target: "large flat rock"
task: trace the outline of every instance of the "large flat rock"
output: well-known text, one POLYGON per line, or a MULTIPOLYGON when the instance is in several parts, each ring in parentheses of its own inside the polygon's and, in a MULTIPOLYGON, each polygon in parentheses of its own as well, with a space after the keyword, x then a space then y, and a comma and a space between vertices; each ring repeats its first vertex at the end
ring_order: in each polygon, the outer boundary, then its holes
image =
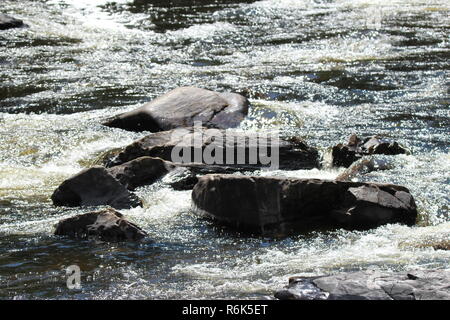
POLYGON ((406 272, 384 272, 374 270, 370 271, 366 271, 343 273, 334 275, 314 277, 293 277, 289 279, 289 284, 286 288, 279 290, 275 293, 275 297, 281 300, 450 300, 450 270, 418 270, 406 272))
POLYGON ((192 87, 181 87, 175 89, 132 111, 121 114, 106 121, 104 125, 123 129, 136 132, 145 131, 155 132, 168 130, 180 127, 184 127, 193 126, 195 121, 200 121, 203 126, 218 128, 229 128, 238 126, 248 113, 249 102, 244 96, 234 93, 220 93, 204 89, 192 87))
POLYGON ((390 223, 403 223, 411 226, 416 222, 417 212, 415 202, 407 188, 394 185, 323 180, 233 175, 212 174, 201 177, 193 189, 192 196, 194 211, 200 215, 209 217, 222 224, 227 225, 237 230, 259 234, 281 236, 303 232, 334 228, 344 228, 352 230, 364 230, 390 223))
POLYGON ((114 159, 107 164, 108 167, 113 167, 143 156, 158 157, 167 161, 171 161, 178 165, 194 167, 196 171, 215 172, 249 170, 257 170, 267 167, 271 167, 276 159, 279 168, 285 170, 309 169, 319 167, 318 151, 314 148, 309 146, 302 140, 298 138, 279 138, 268 134, 254 133, 197 127, 187 127, 161 132, 153 133, 129 145, 114 159), (213 162, 208 159, 209 154, 214 157, 213 162), (256 154, 256 158, 252 160, 251 153, 256 154), (274 149, 279 154, 276 158, 274 149))

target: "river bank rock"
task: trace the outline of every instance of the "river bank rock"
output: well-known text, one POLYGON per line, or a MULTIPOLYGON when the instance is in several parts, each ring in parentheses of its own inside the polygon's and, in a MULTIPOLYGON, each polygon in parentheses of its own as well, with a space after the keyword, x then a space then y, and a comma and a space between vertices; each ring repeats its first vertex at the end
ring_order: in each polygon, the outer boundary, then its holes
POLYGON ((174 129, 180 127, 186 127, 193 126, 195 121, 201 121, 203 126, 217 128, 229 128, 238 126, 248 113, 249 102, 244 96, 234 93, 219 93, 204 89, 192 87, 181 87, 175 89, 132 111, 121 114, 106 121, 104 125, 137 132, 144 131, 156 132, 174 129))
POLYGON ((366 155, 379 154, 390 155, 405 154, 409 152, 396 142, 388 139, 381 138, 377 136, 369 137, 362 140, 355 135, 352 135, 347 144, 340 143, 332 148, 332 162, 334 166, 349 167, 354 162, 366 155))
POLYGON ((286 170, 309 169, 320 167, 318 152, 315 148, 309 146, 302 140, 298 138, 280 138, 260 133, 250 133, 201 127, 187 127, 161 132, 153 133, 129 145, 113 160, 108 163, 108 167, 119 165, 142 156, 156 157, 187 167, 196 167, 197 171, 213 172, 249 170, 257 170, 274 165, 276 159, 280 169, 286 170), (212 157, 214 161, 207 161, 208 156, 212 157), (250 154, 256 155, 253 162, 250 154), (274 153, 278 151, 278 158, 274 153))
POLYGON ((22 20, 3 14, 0 13, 0 30, 4 30, 14 28, 16 28, 24 26, 24 24, 22 20))
POLYGON ((231 175, 212 174, 201 177, 192 192, 193 210, 199 215, 209 217, 223 225, 227 225, 239 231, 271 236, 283 236, 303 232, 339 228, 345 228, 351 230, 366 230, 390 223, 403 223, 409 225, 415 224, 417 213, 415 202, 408 189, 400 186, 384 184, 332 181, 327 180, 231 175))
POLYGON ((134 207, 142 205, 140 200, 115 178, 106 168, 99 166, 95 166, 91 168, 86 169, 64 181, 54 192, 51 197, 54 205, 59 206, 66 206, 70 207, 83 206, 110 205, 112 208, 121 209, 134 207))
POLYGON ((431 270, 400 272, 382 272, 372 271, 351 272, 334 275, 314 277, 293 277, 289 279, 289 285, 285 288, 276 292, 275 297, 281 300, 450 300, 450 270, 431 270))
POLYGON ((109 241, 113 242, 124 241, 139 241, 148 234, 136 225, 126 220, 122 214, 112 209, 102 210, 103 211, 92 212, 61 220, 56 226, 55 235, 67 236, 73 238, 80 239, 97 238, 103 241, 109 241))

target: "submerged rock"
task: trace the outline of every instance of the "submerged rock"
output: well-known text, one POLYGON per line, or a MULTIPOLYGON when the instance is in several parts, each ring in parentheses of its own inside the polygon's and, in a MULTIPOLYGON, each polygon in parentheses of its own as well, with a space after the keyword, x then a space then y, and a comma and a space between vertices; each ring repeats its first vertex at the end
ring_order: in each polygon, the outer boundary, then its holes
POLYGON ((91 165, 108 166, 111 161, 119 154, 123 151, 123 148, 114 148, 100 153, 97 156, 91 163, 91 165))
POLYGON ((54 205, 59 206, 69 206, 67 207, 84 206, 109 205, 117 209, 129 208, 142 205, 140 200, 123 185, 105 168, 100 166, 96 166, 92 168, 86 169, 66 180, 55 190, 51 197, 54 205))
POLYGON ((336 180, 341 181, 350 181, 355 178, 374 171, 387 170, 391 168, 391 166, 388 162, 384 160, 371 158, 372 159, 363 159, 359 160, 354 163, 337 177, 336 176, 336 180))
POLYGON ((354 162, 360 159, 365 155, 379 154, 390 155, 405 154, 409 152, 397 143, 397 142, 375 136, 367 138, 363 140, 359 139, 356 135, 352 135, 347 144, 339 144, 333 147, 332 152, 332 162, 334 166, 349 167, 354 162))
POLYGON ((16 28, 24 26, 24 24, 22 20, 14 18, 10 16, 3 14, 0 13, 0 30, 4 30, 12 28, 16 28))
POLYGON ((155 132, 168 130, 180 127, 186 127, 194 125, 194 121, 201 121, 203 126, 218 128, 229 128, 238 126, 248 113, 249 102, 244 96, 234 93, 219 93, 204 89, 192 87, 180 87, 169 92, 159 97, 135 110, 121 114, 110 119, 103 124, 107 126, 119 128, 131 131, 146 131, 155 132))
POLYGON ((289 285, 285 288, 276 292, 275 297, 282 300, 450 300, 450 271, 446 270, 422 270, 424 271, 394 272, 367 271, 343 273, 335 275, 314 277, 293 277, 289 279, 289 285))
POLYGON ((72 238, 83 239, 92 238, 90 237, 98 238, 103 241, 111 241, 115 242, 120 241, 138 241, 148 235, 141 228, 125 219, 122 214, 112 209, 108 209, 100 211, 88 213, 65 219, 59 222, 56 226, 55 235, 67 236, 72 238))
POLYGON ((192 196, 194 211, 200 215, 210 217, 222 224, 230 226, 240 231, 266 235, 283 236, 300 232, 336 228, 344 228, 352 230, 364 230, 390 223, 404 223, 408 225, 415 224, 417 213, 415 202, 408 189, 400 186, 384 184, 333 181, 314 179, 298 179, 288 178, 214 174, 201 177, 193 189, 192 196))
POLYGON ((173 162, 177 165, 195 167, 197 171, 214 172, 248 170, 258 170, 272 165, 279 160, 279 168, 284 170, 311 169, 319 166, 318 151, 314 148, 310 147, 300 138, 280 139, 262 134, 254 134, 201 127, 187 127, 151 134, 127 146, 108 166, 116 166, 142 156, 160 157, 165 160, 173 162), (207 162, 209 155, 214 161, 207 162), (254 160, 249 154, 255 155, 254 160), (274 153, 278 151, 278 157, 274 153))
POLYGON ((187 168, 178 167, 173 171, 163 178, 163 182, 164 182, 175 190, 179 191, 188 190, 192 190, 195 185, 198 181, 198 177, 197 174, 187 168))

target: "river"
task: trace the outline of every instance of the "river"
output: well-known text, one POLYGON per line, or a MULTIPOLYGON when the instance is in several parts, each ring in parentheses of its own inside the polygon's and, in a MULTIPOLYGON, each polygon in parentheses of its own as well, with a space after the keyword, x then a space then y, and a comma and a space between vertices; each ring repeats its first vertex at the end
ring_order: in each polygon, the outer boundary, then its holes
MULTIPOLYGON (((0 0, 0 11, 24 20, 29 27, 0 31, 0 299, 272 299, 273 291, 285 285, 290 275, 316 275, 371 268, 394 270, 449 268, 450 251, 433 249, 429 244, 450 242, 450 85, 449 2, 442 0, 301 0, 229 1, 60 0, 20 1, 0 0), (104 151, 124 146, 145 135, 102 126, 101 121, 114 114, 131 110, 169 90, 185 84, 220 91, 250 91, 252 108, 240 128, 251 131, 276 127, 302 137, 326 155, 332 145, 346 141, 353 132, 362 136, 378 134, 394 139, 411 150, 411 155, 386 156, 392 165, 390 170, 376 171, 359 178, 364 181, 396 183, 409 188, 417 203, 420 217, 417 226, 387 225, 366 232, 338 230, 277 239, 241 236, 197 217, 191 211, 190 191, 175 191, 160 184, 139 188, 137 192, 144 201, 144 207, 121 211, 129 220, 138 224, 149 234, 149 239, 137 244, 70 240, 52 235, 55 225, 60 219, 99 208, 55 208, 49 198, 61 181, 93 164, 104 151), (76 264, 82 271, 82 289, 73 291, 66 287, 64 268, 76 264)), ((343 169, 324 168, 309 170, 265 172, 260 174, 334 179, 343 169)))

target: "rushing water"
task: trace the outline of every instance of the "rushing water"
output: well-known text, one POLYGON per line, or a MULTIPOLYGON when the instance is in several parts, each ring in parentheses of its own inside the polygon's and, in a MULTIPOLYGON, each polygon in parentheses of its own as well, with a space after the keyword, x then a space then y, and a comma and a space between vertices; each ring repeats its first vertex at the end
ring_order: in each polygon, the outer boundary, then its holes
MULTIPOLYGON (((293 275, 312 275, 370 268, 397 270, 439 268, 449 268, 450 251, 433 249, 429 244, 450 242, 450 146, 449 72, 450 68, 449 5, 446 0, 277 0, 255 1, 223 0, 118 0, 114 1, 100 0, 0 0, 0 11, 25 20, 29 28, 0 31, 0 299, 66 298, 99 299, 271 298, 274 290, 286 284, 287 278, 293 275), (190 191, 173 191, 160 183, 137 190, 145 202, 144 207, 121 211, 126 217, 146 230, 151 239, 138 244, 114 244, 69 240, 52 235, 54 224, 61 219, 96 208, 54 208, 50 199, 53 190, 67 177, 92 164, 102 152, 125 145, 144 135, 100 126, 102 119, 133 108, 181 84, 223 91, 250 91, 252 106, 249 117, 242 124, 242 129, 279 128, 302 137, 325 153, 330 146, 345 141, 352 132, 362 135, 381 134, 393 138, 410 149, 413 154, 388 157, 393 169, 370 173, 361 180, 401 184, 411 189, 419 209, 420 219, 418 226, 387 225, 367 232, 337 231, 304 235, 282 239, 248 238, 222 229, 191 214, 190 191), (82 271, 82 290, 66 289, 64 267, 78 264, 82 271)), ((277 175, 334 179, 343 169, 273 171, 277 175)))

